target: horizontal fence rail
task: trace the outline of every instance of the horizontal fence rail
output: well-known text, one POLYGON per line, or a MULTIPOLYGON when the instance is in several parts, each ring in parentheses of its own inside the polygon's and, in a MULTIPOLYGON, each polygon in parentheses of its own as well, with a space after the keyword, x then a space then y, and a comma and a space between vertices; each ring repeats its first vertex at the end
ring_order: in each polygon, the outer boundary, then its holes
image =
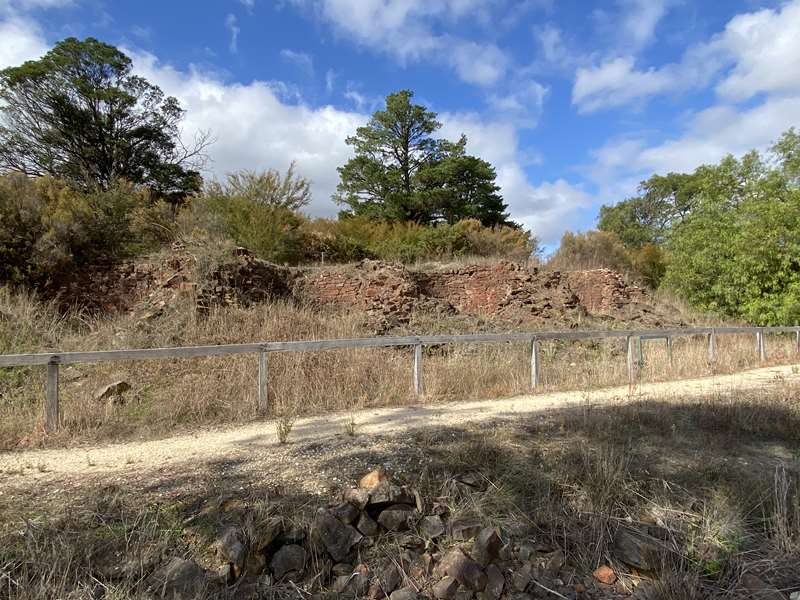
POLYGON ((708 337, 708 354, 710 362, 715 359, 718 334, 756 334, 755 348, 760 360, 766 360, 765 333, 794 333, 796 337, 796 351, 800 354, 800 327, 705 327, 649 330, 586 330, 546 331, 488 334, 407 336, 272 342, 125 350, 67 352, 0 355, 0 367, 47 366, 47 383, 45 413, 45 429, 50 432, 58 430, 60 419, 58 392, 58 367, 62 365, 138 360, 181 359, 242 354, 258 354, 258 371, 257 410, 262 413, 268 410, 268 393, 267 376, 268 354, 274 352, 299 352, 362 348, 408 347, 414 348, 413 377, 413 389, 418 396, 424 393, 422 362, 422 350, 424 346, 450 344, 527 342, 531 344, 530 368, 532 389, 540 386, 540 342, 548 340, 574 341, 618 338, 626 340, 629 381, 634 384, 638 363, 634 344, 638 344, 640 358, 642 340, 665 340, 671 363, 673 337, 704 335, 708 337))

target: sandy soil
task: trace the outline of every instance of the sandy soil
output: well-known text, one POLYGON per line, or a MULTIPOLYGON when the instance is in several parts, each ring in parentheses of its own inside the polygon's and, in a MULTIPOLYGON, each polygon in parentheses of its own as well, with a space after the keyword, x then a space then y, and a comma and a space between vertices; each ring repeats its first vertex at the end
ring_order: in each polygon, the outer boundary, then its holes
POLYGON ((574 407, 584 404, 598 405, 626 401, 634 397, 683 398, 716 392, 729 393, 733 390, 771 387, 787 381, 800 381, 800 372, 793 366, 778 366, 747 371, 736 374, 673 382, 642 384, 632 391, 626 386, 584 392, 580 391, 535 394, 496 400, 486 400, 395 408, 372 409, 351 413, 339 413, 296 420, 292 429, 289 444, 278 445, 275 421, 262 421, 224 429, 204 430, 163 439, 73 448, 24 451, 0 453, 0 482, 28 486, 84 478, 99 478, 126 481, 176 472, 184 472, 193 465, 218 465, 247 463, 249 471, 273 471, 277 468, 292 468, 301 474, 313 470, 315 462, 335 456, 337 447, 364 445, 368 439, 371 447, 381 438, 421 428, 456 427, 499 420, 511 420, 553 409, 574 407), (349 423, 354 423, 356 435, 351 437, 346 431, 349 423))

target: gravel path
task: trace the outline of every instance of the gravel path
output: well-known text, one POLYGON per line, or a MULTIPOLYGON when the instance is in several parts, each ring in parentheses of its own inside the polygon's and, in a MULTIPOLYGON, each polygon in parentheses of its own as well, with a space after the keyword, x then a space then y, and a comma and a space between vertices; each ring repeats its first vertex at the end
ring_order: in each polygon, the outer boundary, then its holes
MULTIPOLYGON (((299 419, 294 424, 288 445, 277 444, 275 421, 265 421, 219 429, 206 429, 163 439, 61 449, 34 450, 0 453, 0 481, 20 484, 23 477, 27 484, 91 475, 111 476, 118 479, 136 478, 150 471, 168 473, 171 467, 185 469, 186 465, 200 465, 215 461, 243 460, 267 468, 295 448, 317 448, 324 454, 325 448, 347 439, 346 426, 354 422, 358 438, 378 438, 422 427, 453 427, 473 423, 516 418, 548 410, 573 406, 583 403, 599 404, 623 401, 633 397, 626 386, 589 391, 568 391, 519 396, 506 399, 457 402, 396 408, 369 409, 351 413, 342 413, 299 419)), ((800 374, 791 366, 778 366, 707 378, 640 385, 635 390, 634 397, 682 398, 741 389, 762 389, 789 381, 800 382, 800 374)))

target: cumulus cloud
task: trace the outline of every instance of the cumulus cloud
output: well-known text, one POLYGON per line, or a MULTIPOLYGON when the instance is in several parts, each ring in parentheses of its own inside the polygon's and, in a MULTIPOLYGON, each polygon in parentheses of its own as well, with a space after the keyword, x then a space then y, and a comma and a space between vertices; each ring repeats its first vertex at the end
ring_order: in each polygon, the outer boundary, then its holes
POLYGON ((669 3, 665 0, 618 0, 622 11, 621 26, 622 32, 621 39, 630 41, 635 48, 640 48, 648 44, 654 39, 656 27, 667 11, 669 3))
POLYGON ((793 0, 776 9, 767 9, 735 16, 726 25, 725 29, 707 42, 688 48, 679 62, 643 69, 636 66, 634 56, 628 55, 607 59, 598 65, 577 69, 571 99, 581 113, 587 113, 606 108, 622 106, 635 101, 642 101, 655 95, 682 91, 705 86, 715 77, 720 78, 716 88, 717 94, 726 100, 741 101, 761 93, 793 93, 800 89, 800 62, 796 59, 800 51, 800 0, 793 0))
POLYGON ((289 0, 294 5, 312 10, 323 20, 331 24, 339 34, 372 49, 389 53, 402 63, 430 60, 449 65, 466 82, 486 86, 495 84, 506 74, 510 62, 506 53, 495 45, 435 31, 466 18, 480 22, 489 20, 487 11, 492 5, 482 0, 289 0))
POLYGON ((21 17, 11 16, 0 21, 0 40, 4 40, 0 44, 0 68, 16 66, 27 60, 35 59, 46 53, 49 48, 39 27, 35 22, 21 17))

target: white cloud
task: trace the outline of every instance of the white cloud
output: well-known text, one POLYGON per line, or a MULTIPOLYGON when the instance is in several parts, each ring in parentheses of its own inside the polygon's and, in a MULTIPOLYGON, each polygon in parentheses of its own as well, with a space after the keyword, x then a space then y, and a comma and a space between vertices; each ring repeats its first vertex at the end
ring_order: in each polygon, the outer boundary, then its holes
POLYGON ((229 49, 231 53, 238 53, 238 38, 240 31, 238 24, 237 17, 233 14, 228 14, 225 19, 225 28, 229 31, 230 35, 229 49))
POLYGON ((647 45, 654 39, 656 27, 667 11, 668 5, 667 0, 619 0, 619 4, 622 10, 621 29, 622 27, 620 38, 629 42, 637 49, 647 45))
POLYGON ((725 29, 705 43, 688 48, 679 62, 643 69, 636 68, 635 59, 629 55, 607 59, 597 66, 577 69, 571 99, 581 113, 587 113, 605 108, 621 106, 660 94, 677 92, 705 86, 716 76, 722 77, 715 90, 721 97, 730 101, 742 101, 760 93, 793 93, 800 90, 800 35, 800 0, 794 0, 777 9, 767 9, 735 16, 726 25, 725 29))
POLYGON ((47 52, 49 48, 38 25, 32 21, 20 17, 12 16, 0 21, 0 68, 16 66, 26 61, 38 58, 47 52))
POLYGON ((517 130, 512 123, 501 121, 485 121, 473 114, 453 113, 444 113, 439 116, 443 124, 441 134, 449 139, 457 139, 462 132, 468 137, 468 152, 489 161, 496 169, 498 182, 513 219, 530 229, 544 243, 550 245, 557 244, 564 230, 579 227, 586 211, 591 205, 592 197, 578 185, 574 185, 562 179, 533 184, 524 170, 523 152, 520 151, 517 130))
POLYGON ((294 64, 309 74, 313 74, 314 69, 313 62, 313 58, 309 54, 301 52, 297 52, 290 49, 282 49, 279 55, 286 61, 294 64))
POLYGON ((764 10, 734 17, 727 25, 723 34, 718 42, 735 62, 734 68, 717 87, 717 93, 730 100, 743 100, 761 92, 775 93, 800 92, 800 0, 785 4, 780 10, 764 10))
POLYGON ((240 3, 250 12, 252 12, 255 6, 255 0, 239 0, 240 3))
POLYGON ((333 69, 329 69, 326 71, 325 80, 326 91, 329 95, 333 92, 336 78, 337 74, 333 69))
POLYGON ((356 42, 376 50, 387 52, 403 63, 430 60, 449 65, 466 82, 481 85, 492 85, 504 76, 509 66, 509 60, 505 52, 492 43, 484 43, 434 31, 436 25, 441 29, 466 18, 480 22, 488 22, 488 9, 492 3, 481 0, 290 0, 294 5, 312 8, 324 20, 332 24, 338 33, 356 42))
POLYGON ((255 80, 249 84, 225 83, 214 76, 192 69, 187 73, 162 64, 151 54, 128 52, 133 58, 136 71, 158 85, 168 94, 176 96, 187 111, 183 133, 189 139, 199 131, 211 131, 216 140, 209 150, 210 159, 209 176, 220 177, 229 172, 241 169, 286 169, 293 160, 297 161, 298 172, 311 179, 313 198, 309 210, 312 214, 332 216, 338 209, 330 200, 338 181, 336 168, 350 158, 352 152, 343 140, 368 119, 364 114, 339 110, 329 106, 313 108, 303 103, 292 104, 285 101, 285 93, 293 93, 279 84, 255 80))
POLYGON ((510 120, 518 127, 531 128, 536 126, 541 115, 545 98, 548 92, 548 88, 533 80, 519 82, 511 87, 513 91, 505 95, 491 94, 488 98, 488 103, 495 115, 510 120))

